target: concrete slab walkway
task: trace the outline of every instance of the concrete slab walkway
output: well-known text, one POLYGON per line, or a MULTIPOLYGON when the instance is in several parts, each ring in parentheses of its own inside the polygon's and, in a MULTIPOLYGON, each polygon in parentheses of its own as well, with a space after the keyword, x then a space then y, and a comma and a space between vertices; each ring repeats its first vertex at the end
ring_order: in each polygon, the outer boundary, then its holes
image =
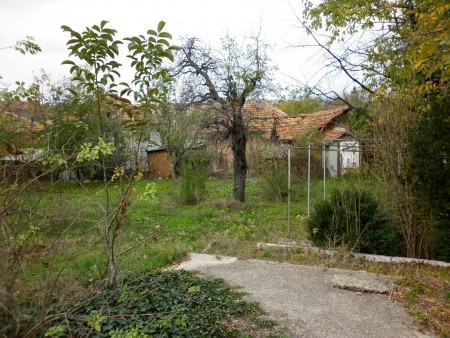
POLYGON ((431 337, 419 331, 401 305, 390 300, 389 295, 355 292, 332 287, 333 282, 340 276, 349 276, 353 279, 380 282, 380 276, 364 272, 358 272, 335 269, 324 270, 315 267, 256 260, 241 260, 231 257, 220 257, 203 254, 190 254, 190 259, 176 267, 177 269, 194 270, 211 277, 222 278, 230 284, 239 287, 248 294, 247 298, 259 302, 264 310, 275 320, 287 330, 289 337, 306 337, 310 338, 329 337, 357 338, 368 337, 398 338, 403 337, 431 337))

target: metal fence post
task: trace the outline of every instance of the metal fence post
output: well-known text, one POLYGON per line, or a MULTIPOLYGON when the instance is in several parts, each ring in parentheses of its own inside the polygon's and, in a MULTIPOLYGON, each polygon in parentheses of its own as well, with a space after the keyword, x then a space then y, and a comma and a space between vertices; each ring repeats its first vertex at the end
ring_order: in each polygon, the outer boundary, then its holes
POLYGON ((290 238, 291 228, 291 150, 289 146, 288 151, 288 234, 288 238, 290 238))
POLYGON ((323 198, 325 202, 326 196, 326 148, 324 143, 322 148, 323 166, 323 198))
POLYGON ((308 147, 308 182, 307 201, 307 216, 309 219, 310 215, 310 193, 311 167, 311 144, 309 144, 308 147))

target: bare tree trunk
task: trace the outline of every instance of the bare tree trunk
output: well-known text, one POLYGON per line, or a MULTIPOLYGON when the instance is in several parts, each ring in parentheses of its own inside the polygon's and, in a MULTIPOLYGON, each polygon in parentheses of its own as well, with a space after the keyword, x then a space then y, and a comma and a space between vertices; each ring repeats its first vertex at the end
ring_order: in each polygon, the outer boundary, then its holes
POLYGON ((234 157, 233 161, 234 175, 234 182, 233 195, 234 199, 241 202, 245 202, 245 194, 246 178, 248 167, 246 156, 247 135, 245 126, 241 114, 239 114, 240 116, 235 118, 234 128, 232 129, 231 138, 232 151, 234 157))

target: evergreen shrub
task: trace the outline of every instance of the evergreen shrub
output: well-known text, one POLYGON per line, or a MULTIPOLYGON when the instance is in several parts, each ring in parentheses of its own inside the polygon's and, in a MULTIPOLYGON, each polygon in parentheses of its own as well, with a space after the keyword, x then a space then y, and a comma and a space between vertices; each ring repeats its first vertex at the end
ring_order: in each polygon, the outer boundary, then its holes
POLYGON ((333 189, 329 200, 320 202, 315 205, 314 211, 308 221, 308 230, 310 237, 314 243, 320 246, 333 246, 346 245, 351 249, 363 253, 389 255, 400 255, 401 241, 400 233, 390 221, 386 212, 381 209, 377 200, 373 194, 359 187, 338 187, 333 189))

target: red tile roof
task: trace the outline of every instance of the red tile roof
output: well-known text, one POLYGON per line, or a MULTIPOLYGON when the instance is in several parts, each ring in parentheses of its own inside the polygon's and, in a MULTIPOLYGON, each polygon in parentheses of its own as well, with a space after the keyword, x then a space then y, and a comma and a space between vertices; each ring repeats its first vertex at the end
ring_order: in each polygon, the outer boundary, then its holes
POLYGON ((330 130, 325 133, 324 139, 327 140, 332 140, 340 137, 347 133, 347 131, 343 129, 339 128, 335 128, 331 130, 330 130))
POLYGON ((39 102, 30 102, 14 101, 7 104, 3 109, 8 112, 13 113, 20 117, 35 121, 44 121, 47 119, 46 112, 48 105, 44 104, 40 104, 39 102))
POLYGON ((24 124, 28 130, 32 133, 36 133, 43 130, 44 126, 40 123, 32 121, 24 117, 18 116, 19 115, 13 113, 5 112, 0 111, 0 119, 8 120, 12 122, 19 122, 24 123, 24 124))
POLYGON ((286 113, 274 107, 266 102, 262 101, 263 102, 252 102, 246 103, 243 109, 244 116, 248 123, 250 131, 259 131, 263 132, 263 137, 267 138, 271 138, 273 130, 279 122, 279 121, 290 117, 286 113))
POLYGON ((268 138, 276 138, 282 140, 290 141, 301 136, 306 136, 313 131, 324 131, 334 122, 350 110, 350 106, 342 106, 331 109, 308 114, 304 114, 292 117, 278 109, 265 102, 259 103, 249 103, 244 106, 244 113, 249 121, 249 128, 253 131, 258 130, 263 132, 263 137, 268 138))
POLYGON ((249 118, 253 119, 257 119, 266 120, 272 118, 284 118, 289 117, 289 115, 277 108, 264 101, 260 102, 249 102, 244 105, 243 110, 244 114, 246 114, 249 118))

